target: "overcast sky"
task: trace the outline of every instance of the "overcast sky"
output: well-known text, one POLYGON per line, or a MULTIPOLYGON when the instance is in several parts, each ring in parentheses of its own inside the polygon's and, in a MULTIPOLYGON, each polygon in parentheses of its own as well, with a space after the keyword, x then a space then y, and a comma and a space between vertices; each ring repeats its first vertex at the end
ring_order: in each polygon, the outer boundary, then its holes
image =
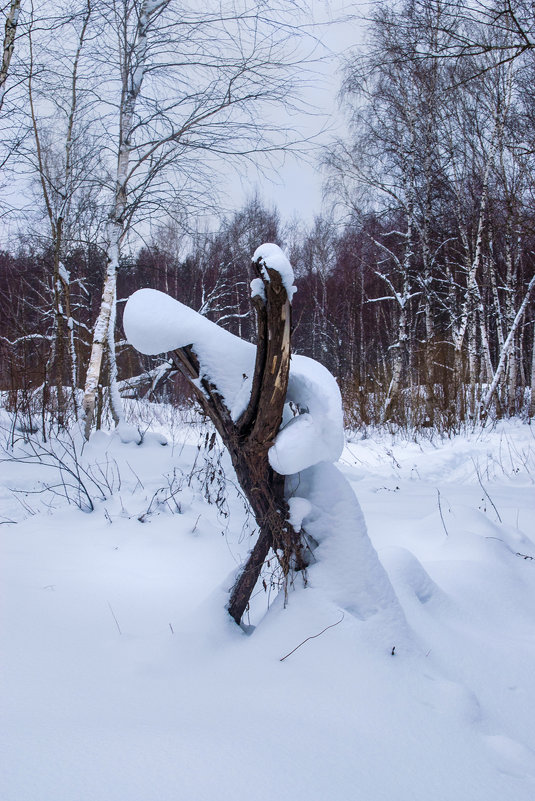
POLYGON ((363 41, 365 24, 362 20, 366 4, 361 2, 346 2, 342 0, 311 0, 312 18, 315 24, 313 30, 320 43, 317 48, 318 62, 314 64, 306 89, 302 93, 303 98, 315 111, 309 116, 304 115, 296 122, 307 135, 316 135, 317 150, 311 150, 308 159, 298 155, 287 154, 282 165, 268 171, 267 178, 250 169, 246 178, 230 188, 230 194, 237 206, 241 205, 256 187, 266 201, 277 205, 283 219, 289 219, 296 215, 309 224, 321 210, 323 176, 319 164, 319 149, 345 130, 343 114, 339 111, 338 94, 341 80, 340 57, 363 41))

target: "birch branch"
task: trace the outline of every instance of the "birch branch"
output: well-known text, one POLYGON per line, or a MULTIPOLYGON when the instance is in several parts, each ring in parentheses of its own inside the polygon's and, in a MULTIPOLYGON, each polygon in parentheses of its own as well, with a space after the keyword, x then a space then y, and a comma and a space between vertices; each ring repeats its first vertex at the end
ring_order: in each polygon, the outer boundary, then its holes
POLYGON ((498 365, 495 372, 494 377, 482 403, 481 409, 482 413, 487 411, 505 368, 506 361, 514 340, 514 336, 519 326, 529 301, 531 293, 535 284, 535 276, 533 276, 529 283, 527 290, 521 305, 518 310, 508 335, 503 346, 498 365))

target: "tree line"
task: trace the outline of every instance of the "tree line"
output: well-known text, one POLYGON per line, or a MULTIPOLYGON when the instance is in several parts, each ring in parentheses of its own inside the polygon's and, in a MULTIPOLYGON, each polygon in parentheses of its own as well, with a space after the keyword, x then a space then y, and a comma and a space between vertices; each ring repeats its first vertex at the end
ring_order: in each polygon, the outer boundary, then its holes
POLYGON ((288 98, 293 50, 273 50, 276 24, 266 11, 203 17, 167 2, 86 3, 77 13, 45 21, 26 17, 20 60, 13 73, 13 97, 2 95, 11 108, 4 134, 4 184, 23 163, 32 195, 41 205, 43 222, 0 256, 2 389, 39 394, 40 402, 53 408, 59 424, 72 411, 99 422, 109 403, 116 420, 121 415, 119 392, 183 392, 177 380, 158 390, 157 379, 173 373, 151 361, 141 364, 122 338, 120 314, 123 299, 142 285, 164 290, 243 337, 254 339, 249 296, 249 258, 261 241, 283 245, 295 269, 298 291, 293 302, 294 348, 323 362, 339 378, 350 424, 393 423, 450 428, 469 418, 535 413, 534 291, 535 251, 534 167, 535 133, 533 21, 524 2, 467 3, 430 1, 381 4, 369 22, 367 45, 346 58, 341 101, 348 120, 347 133, 322 151, 327 203, 312 225, 285 220, 255 196, 239 211, 222 219, 215 232, 195 232, 191 222, 196 209, 210 210, 217 173, 206 154, 243 159, 260 150, 287 146, 276 130, 252 111, 259 101, 280 102, 288 98), (246 19, 239 48, 221 62, 221 45, 246 19), (23 88, 29 99, 30 125, 25 129, 18 109, 23 88), (172 83, 186 66, 197 91, 172 83), (58 24, 65 35, 52 68, 49 55, 58 42, 58 24), (144 231, 143 247, 128 244, 133 230, 144 231), (118 68, 113 78, 107 71, 113 53, 118 68), (102 71, 95 82, 95 46, 102 71), (86 387, 83 410, 75 389, 86 387), (149 370, 143 384, 127 381, 149 370), (183 48, 177 59, 179 21, 183 48))

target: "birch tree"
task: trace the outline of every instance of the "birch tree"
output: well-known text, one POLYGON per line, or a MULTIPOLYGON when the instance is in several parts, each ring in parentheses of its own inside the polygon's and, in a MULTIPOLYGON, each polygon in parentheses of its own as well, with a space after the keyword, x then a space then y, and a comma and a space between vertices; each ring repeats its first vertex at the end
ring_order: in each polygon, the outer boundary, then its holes
POLYGON ((279 150, 285 143, 273 136, 279 126, 269 123, 269 104, 288 102, 297 55, 286 47, 295 32, 283 26, 285 4, 276 4, 268 11, 249 2, 214 4, 201 11, 189 4, 176 5, 168 0, 111 0, 105 7, 106 26, 102 40, 110 44, 101 55, 108 60, 114 51, 117 56, 118 77, 107 86, 103 99, 114 109, 115 119, 108 119, 107 128, 116 139, 108 146, 116 152, 107 230, 107 267, 100 310, 96 321, 84 395, 85 429, 88 437, 94 416, 98 383, 102 380, 103 359, 107 361, 112 416, 117 424, 122 416, 122 404, 116 388, 115 333, 117 273, 126 236, 137 226, 176 209, 210 207, 217 192, 214 182, 218 162, 227 168, 238 158, 254 158, 258 152, 279 150))
POLYGON ((77 195, 87 187, 95 160, 81 134, 81 99, 80 76, 82 56, 93 10, 91 0, 87 1, 77 14, 70 10, 67 19, 54 19, 46 40, 44 26, 40 24, 39 53, 35 53, 33 16, 29 32, 29 53, 28 96, 34 147, 26 149, 26 158, 31 164, 36 174, 50 232, 49 238, 52 261, 51 285, 53 302, 53 322, 47 374, 52 376, 55 383, 59 425, 63 425, 66 402, 64 386, 66 380, 70 384, 72 403, 76 414, 76 393, 78 378, 74 323, 71 306, 70 275, 63 262, 67 245, 72 245, 77 195), (58 33, 63 42, 58 45, 58 33), (52 107, 52 112, 43 110, 52 107))
MULTIPOLYGON (((391 416, 398 401, 404 376, 412 381, 411 365, 412 355, 410 332, 418 306, 411 299, 419 297, 425 309, 425 330, 422 337, 431 350, 434 332, 431 304, 433 273, 433 254, 437 247, 433 214, 441 185, 441 151, 436 131, 443 104, 441 76, 434 66, 417 68, 410 61, 400 62, 397 57, 400 47, 396 26, 393 22, 400 14, 385 8, 375 13, 371 28, 370 51, 348 61, 342 93, 349 111, 352 136, 350 143, 338 141, 326 157, 331 173, 331 189, 337 197, 341 192, 346 204, 358 213, 357 205, 364 209, 379 206, 392 225, 375 243, 378 252, 375 270, 389 294, 372 297, 369 301, 392 303, 395 321, 391 332, 389 380, 382 412, 383 421, 391 416)), ((427 36, 427 29, 421 25, 413 42, 403 44, 417 49, 427 36)), ((432 397, 432 369, 428 363, 429 393, 432 397)))
MULTIPOLYGON (((535 287, 535 276, 533 276, 528 285, 523 299, 517 311, 507 336, 501 349, 500 358, 489 387, 482 401, 482 411, 487 412, 502 375, 505 369, 506 361, 513 347, 515 335, 530 301, 532 292, 535 287)), ((532 414, 530 407, 530 415, 532 414)))
MULTIPOLYGON (((529 107, 533 72, 527 68, 533 59, 532 47, 517 47, 518 39, 510 24, 518 3, 507 4, 503 24, 494 12, 505 4, 492 3, 486 16, 483 6, 421 0, 399 4, 383 3, 374 11, 367 50, 348 59, 342 95, 350 118, 350 136, 336 142, 327 155, 332 202, 344 206, 363 229, 371 214, 380 222, 374 240, 376 260, 368 265, 389 289, 368 296, 376 308, 376 318, 387 323, 389 340, 386 397, 382 419, 395 414, 396 394, 417 380, 426 386, 428 416, 431 420, 435 392, 434 369, 449 371, 449 381, 443 381, 443 399, 450 397, 454 416, 479 415, 482 386, 491 384, 523 296, 519 278, 529 282, 531 257, 527 199, 532 187, 532 142, 524 131, 534 118, 529 107), (461 50, 461 42, 477 44, 461 50), (450 347, 437 358, 447 341, 450 347)), ((519 374, 529 372, 521 348, 531 340, 518 323, 499 372, 509 410, 515 407, 519 374)), ((493 391, 492 398, 499 404, 499 392, 493 391)))

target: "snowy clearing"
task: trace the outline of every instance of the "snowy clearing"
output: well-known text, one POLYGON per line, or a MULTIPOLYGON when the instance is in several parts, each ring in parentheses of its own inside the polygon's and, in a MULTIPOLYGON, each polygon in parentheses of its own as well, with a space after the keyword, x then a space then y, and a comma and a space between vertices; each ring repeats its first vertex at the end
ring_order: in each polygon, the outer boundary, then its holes
POLYGON ((227 489, 214 451, 204 451, 205 429, 181 421, 160 406, 143 407, 143 420, 153 422, 140 445, 122 443, 118 435, 95 433, 79 458, 88 495, 58 480, 57 457, 73 467, 72 448, 81 449, 82 438, 46 457, 0 463, 0 534, 2 542, 2 801, 262 801, 276 797, 285 801, 391 801, 530 801, 535 795, 535 502, 535 443, 532 428, 516 422, 501 423, 493 430, 444 440, 436 436, 416 442, 382 436, 349 438, 338 466, 356 494, 334 487, 336 470, 326 463, 308 477, 307 498, 331 507, 332 526, 314 521, 310 505, 294 502, 291 512, 319 543, 305 590, 298 578, 286 604, 269 584, 256 595, 249 635, 234 625, 224 608, 236 569, 250 546, 251 523, 234 486, 228 459, 223 455, 227 489), (393 588, 361 538, 343 522, 359 520, 358 498, 371 539, 393 588), (367 610, 360 595, 371 582, 377 605, 367 610), (87 508, 88 496, 96 508, 90 514, 66 502, 65 493, 87 508))

